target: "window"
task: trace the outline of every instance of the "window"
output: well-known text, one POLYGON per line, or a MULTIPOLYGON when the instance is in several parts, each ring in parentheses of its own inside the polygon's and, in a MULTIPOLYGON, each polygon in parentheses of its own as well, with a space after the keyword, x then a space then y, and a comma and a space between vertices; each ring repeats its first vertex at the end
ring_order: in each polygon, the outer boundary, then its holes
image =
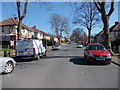
POLYGON ((4 32, 4 27, 0 28, 2 29, 2 32, 4 32))

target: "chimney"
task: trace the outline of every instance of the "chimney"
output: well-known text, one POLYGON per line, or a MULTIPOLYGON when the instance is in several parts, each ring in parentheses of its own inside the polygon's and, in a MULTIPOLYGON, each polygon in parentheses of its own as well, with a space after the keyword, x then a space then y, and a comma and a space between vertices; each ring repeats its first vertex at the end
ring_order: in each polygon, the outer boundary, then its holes
POLYGON ((17 17, 14 17, 14 19, 17 19, 17 17))
POLYGON ((36 28, 36 26, 33 27, 36 28))
POLYGON ((115 26, 116 25, 120 22, 115 22, 115 26))

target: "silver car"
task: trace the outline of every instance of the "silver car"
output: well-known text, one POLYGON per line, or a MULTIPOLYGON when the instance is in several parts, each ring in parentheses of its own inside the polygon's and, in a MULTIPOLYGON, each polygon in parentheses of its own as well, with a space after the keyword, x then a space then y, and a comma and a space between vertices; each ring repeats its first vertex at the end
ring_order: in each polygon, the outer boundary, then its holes
POLYGON ((77 48, 82 48, 84 46, 81 44, 77 44, 77 48))
POLYGON ((61 46, 59 45, 55 45, 51 48, 54 50, 58 50, 61 49, 61 46))
POLYGON ((13 71, 16 64, 16 63, 13 58, 7 57, 0 57, 0 73, 8 74, 12 72, 13 71))

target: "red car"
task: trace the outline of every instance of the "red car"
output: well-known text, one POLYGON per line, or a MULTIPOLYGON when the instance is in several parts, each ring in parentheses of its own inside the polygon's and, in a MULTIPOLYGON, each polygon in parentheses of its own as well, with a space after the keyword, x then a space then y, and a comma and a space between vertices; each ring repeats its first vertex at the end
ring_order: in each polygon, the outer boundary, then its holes
POLYGON ((92 62, 92 63, 96 62, 94 63, 103 63, 110 64, 110 63, 112 59, 112 57, 109 51, 101 44, 93 43, 95 44, 88 44, 84 50, 84 57, 88 63, 92 62))

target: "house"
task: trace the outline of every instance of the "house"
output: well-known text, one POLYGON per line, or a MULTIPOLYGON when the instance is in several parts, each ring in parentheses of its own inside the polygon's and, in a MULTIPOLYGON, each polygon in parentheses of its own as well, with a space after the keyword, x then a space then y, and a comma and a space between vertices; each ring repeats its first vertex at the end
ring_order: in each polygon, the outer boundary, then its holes
MULTIPOLYGON (((110 33, 109 32, 110 36, 110 39, 112 43, 111 42, 112 48, 112 50, 115 52, 119 52, 120 54, 120 22, 115 22, 115 24, 109 29, 110 33)), ((99 32, 94 38, 96 42, 100 43, 104 41, 104 31, 103 30, 99 32)))
POLYGON ((58 37, 57 39, 56 35, 52 35, 50 38, 50 39, 56 41, 54 42, 58 42, 58 37))
POLYGON ((120 22, 115 22, 115 26, 114 24, 110 29, 110 38, 119 39, 120 39, 120 22))
MULTIPOLYGON (((5 20, 0 22, 0 29, 1 27, 0 32, 3 32, 0 34, 0 38, 2 38, 0 42, 2 42, 2 46, 4 47, 9 46, 15 46, 15 43, 18 38, 17 32, 18 20, 15 16, 14 18, 9 18, 5 20)), ((22 23, 21 26, 20 33, 21 39, 31 38, 32 35, 34 35, 34 33, 31 29, 31 28, 22 23)))
POLYGON ((35 25, 34 27, 30 28, 34 31, 34 35, 33 38, 43 39, 43 34, 39 32, 39 31, 36 27, 35 25))
MULTIPOLYGON (((120 22, 115 22, 115 26, 114 24, 109 30, 110 30, 110 39, 120 39, 120 22)), ((100 43, 104 41, 104 31, 103 30, 99 32, 94 38, 95 41, 100 43)))
POLYGON ((103 30, 99 32, 94 38, 94 42, 100 43, 103 42, 104 32, 103 30))
POLYGON ((50 35, 40 30, 38 31, 43 34, 43 38, 49 40, 50 40, 50 35))
POLYGON ((44 38, 48 40, 50 40, 50 35, 36 28, 36 26, 32 27, 31 29, 35 32, 34 37, 34 38, 43 39, 44 38))
POLYGON ((65 37, 60 36, 56 35, 52 35, 51 37, 51 41, 53 39, 57 44, 59 41, 60 38, 60 42, 65 42, 66 41, 65 37))

